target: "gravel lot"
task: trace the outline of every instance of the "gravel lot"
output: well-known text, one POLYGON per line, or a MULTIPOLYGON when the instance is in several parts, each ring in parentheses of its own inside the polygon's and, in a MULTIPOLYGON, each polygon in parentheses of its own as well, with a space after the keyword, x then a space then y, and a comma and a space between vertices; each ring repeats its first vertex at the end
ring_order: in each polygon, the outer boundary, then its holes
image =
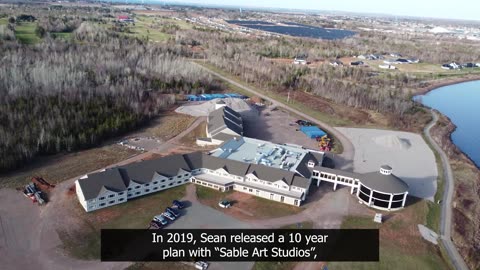
POLYGON ((437 186, 436 180, 438 175, 434 154, 420 135, 412 133, 395 131, 371 129, 345 128, 337 127, 337 129, 349 138, 352 142, 355 148, 354 167, 354 171, 360 173, 364 173, 376 171, 384 164, 390 165, 393 169, 393 173, 404 180, 409 186, 409 191, 410 195, 426 199, 433 201, 437 186))
POLYGON ((289 113, 279 109, 273 111, 269 108, 263 108, 256 117, 245 119, 244 123, 245 127, 245 136, 282 144, 283 143, 288 143, 300 145, 312 149, 318 149, 318 145, 315 140, 308 138, 304 133, 296 130, 300 128, 295 122, 297 119, 289 113))

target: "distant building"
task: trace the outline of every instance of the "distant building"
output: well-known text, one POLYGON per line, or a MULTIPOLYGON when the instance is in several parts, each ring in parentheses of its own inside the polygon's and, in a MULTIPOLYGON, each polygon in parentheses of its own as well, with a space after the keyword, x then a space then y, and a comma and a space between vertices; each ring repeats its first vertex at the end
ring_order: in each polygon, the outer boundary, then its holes
POLYGON ((448 64, 443 64, 442 67, 442 69, 451 70, 455 70, 460 69, 463 67, 455 62, 453 62, 448 64))
POLYGON ((366 55, 361 55, 357 56, 358 59, 367 60, 376 60, 383 59, 383 56, 378 54, 368 54, 366 55))
POLYGON ((304 58, 300 58, 296 57, 293 62, 293 64, 300 65, 305 65, 307 64, 307 60, 304 58))
POLYGON ((330 62, 329 60, 329 65, 333 66, 334 67, 342 66, 344 65, 342 61, 338 60, 331 60, 330 62))
POLYGON ((351 62, 350 65, 353 66, 360 66, 364 65, 364 62, 362 61, 353 61, 355 62, 351 62))
POLYGON ((399 58, 403 56, 399 53, 392 53, 388 54, 392 57, 397 58, 399 58))
POLYGON ((134 23, 134 19, 130 18, 129 16, 123 15, 119 15, 118 17, 117 15, 117 20, 120 22, 134 23))
POLYGON ((240 114, 226 105, 226 104, 222 99, 218 99, 215 105, 215 110, 208 115, 207 121, 207 125, 206 130, 207 138, 197 138, 197 144, 201 146, 214 145, 219 145, 235 137, 243 136, 244 131, 243 128, 243 120, 240 114))

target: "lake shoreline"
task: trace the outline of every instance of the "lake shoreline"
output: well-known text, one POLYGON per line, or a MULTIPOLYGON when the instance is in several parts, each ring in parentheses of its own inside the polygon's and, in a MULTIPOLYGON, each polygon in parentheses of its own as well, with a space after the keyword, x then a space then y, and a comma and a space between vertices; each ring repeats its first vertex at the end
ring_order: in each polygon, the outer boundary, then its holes
MULTIPOLYGON (((456 131, 457 127, 453 121, 447 116, 438 110, 430 107, 424 104, 420 101, 415 101, 415 102, 425 108, 432 109, 434 110, 443 117, 444 117, 449 127, 448 132, 442 134, 440 139, 443 141, 448 141, 448 142, 456 153, 457 155, 461 155, 463 160, 467 161, 477 169, 480 175, 480 164, 477 165, 474 161, 468 154, 461 150, 459 146, 456 145, 452 138, 452 134, 456 131)), ((416 93, 414 97, 425 95, 432 91, 436 90, 442 87, 474 81, 480 81, 480 75, 474 75, 472 76, 459 78, 455 78, 451 80, 447 80, 435 83, 429 86, 422 88, 416 93)), ((446 154, 450 157, 448 158, 453 158, 450 154, 446 154)))
POLYGON ((425 95, 426 94, 437 89, 442 87, 468 82, 480 80, 480 74, 474 74, 476 75, 472 75, 465 77, 458 78, 448 79, 443 80, 434 82, 430 85, 426 87, 420 88, 418 90, 414 95, 415 96, 425 95))

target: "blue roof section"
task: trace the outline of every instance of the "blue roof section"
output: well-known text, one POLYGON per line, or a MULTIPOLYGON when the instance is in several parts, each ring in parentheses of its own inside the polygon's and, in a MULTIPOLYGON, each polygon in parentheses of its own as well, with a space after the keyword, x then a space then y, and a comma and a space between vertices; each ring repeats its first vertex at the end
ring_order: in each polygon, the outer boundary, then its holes
POLYGON ((304 133, 310 138, 314 138, 321 137, 325 135, 328 135, 324 131, 315 126, 302 126, 301 125, 300 130, 304 133))
POLYGON ((211 94, 191 95, 186 95, 187 100, 190 101, 206 101, 215 99, 220 98, 228 98, 226 97, 235 98, 247 98, 246 96, 235 93, 230 93, 222 94, 216 93, 218 94, 211 94))

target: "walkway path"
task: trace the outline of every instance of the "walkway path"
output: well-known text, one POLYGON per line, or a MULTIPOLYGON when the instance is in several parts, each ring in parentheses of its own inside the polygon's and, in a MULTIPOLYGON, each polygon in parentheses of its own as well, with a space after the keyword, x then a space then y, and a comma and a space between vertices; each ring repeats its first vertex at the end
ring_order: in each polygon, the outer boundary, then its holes
POLYGON ((290 107, 251 88, 235 81, 216 72, 206 67, 192 61, 193 63, 217 77, 231 84, 266 100, 271 102, 275 106, 292 112, 303 118, 320 126, 333 136, 340 141, 343 147, 343 153, 338 156, 342 158, 335 160, 335 164, 337 164, 339 169, 347 169, 352 170, 353 168, 354 151, 355 151, 353 144, 351 143, 349 139, 336 129, 325 123, 300 111, 290 107))
POLYGON ((440 226, 440 237, 451 260, 456 270, 465 270, 469 269, 453 243, 451 239, 452 210, 452 201, 454 189, 454 179, 451 167, 447 156, 445 153, 432 137, 430 133, 431 128, 438 122, 438 115, 435 111, 431 110, 433 118, 431 122, 424 128, 424 134, 437 153, 440 155, 444 174, 445 184, 441 211, 440 226))

